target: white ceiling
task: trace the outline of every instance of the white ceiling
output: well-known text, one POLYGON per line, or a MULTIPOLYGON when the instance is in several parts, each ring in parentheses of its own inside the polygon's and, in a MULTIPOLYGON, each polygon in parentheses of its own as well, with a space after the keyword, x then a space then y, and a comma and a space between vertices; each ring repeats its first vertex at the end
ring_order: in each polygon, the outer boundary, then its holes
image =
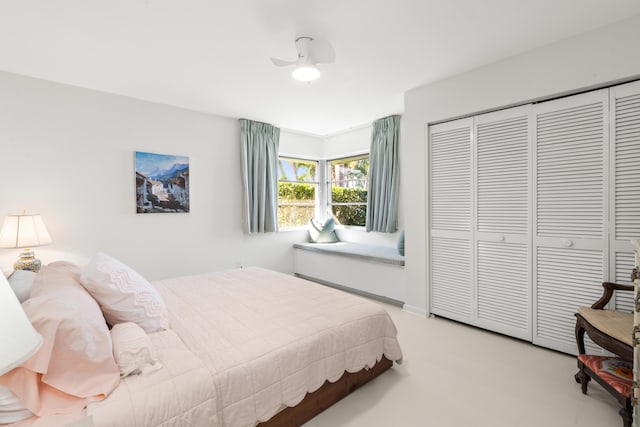
POLYGON ((324 136, 338 133, 390 114, 402 112, 404 91, 639 14, 640 0, 238 0, 0 0, 0 70, 230 117, 240 117, 269 122, 286 129, 324 136), (298 83, 290 78, 290 69, 272 66, 270 56, 295 59, 294 39, 301 34, 326 38, 333 44, 338 58, 334 64, 319 66, 324 74, 312 84, 298 83))

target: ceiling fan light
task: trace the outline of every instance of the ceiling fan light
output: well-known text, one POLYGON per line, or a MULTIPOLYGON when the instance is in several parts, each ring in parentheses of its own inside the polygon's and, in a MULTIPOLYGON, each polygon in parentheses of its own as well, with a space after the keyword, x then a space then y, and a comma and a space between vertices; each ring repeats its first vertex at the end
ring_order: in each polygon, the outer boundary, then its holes
POLYGON ((317 79, 320 75, 320 71, 316 66, 309 64, 304 64, 298 66, 293 70, 292 75, 293 78, 299 81, 305 82, 309 82, 317 79))

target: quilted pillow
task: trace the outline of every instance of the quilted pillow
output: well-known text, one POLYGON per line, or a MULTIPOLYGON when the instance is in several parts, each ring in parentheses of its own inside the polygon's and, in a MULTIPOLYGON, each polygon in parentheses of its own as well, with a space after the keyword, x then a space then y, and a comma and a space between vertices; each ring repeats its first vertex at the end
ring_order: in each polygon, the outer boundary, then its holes
POLYGON ((160 367, 154 354, 150 337, 135 323, 126 322, 115 325, 110 331, 113 344, 113 354, 120 371, 120 376, 123 378, 129 375, 145 373, 160 367))
POLYGON ((29 410, 39 416, 80 411, 89 401, 104 398, 119 385, 119 372, 112 353, 112 343, 108 328, 98 304, 80 284, 72 273, 54 267, 44 266, 35 278, 31 297, 21 305, 33 325, 43 338, 43 345, 31 358, 18 367, 0 377, 0 384, 7 386, 29 410))
POLYGON ((138 324, 145 332, 150 333, 165 329, 169 327, 168 316, 165 304, 161 296, 153 286, 138 273, 126 265, 103 253, 97 253, 83 270, 80 279, 81 283, 98 302, 107 321, 112 326, 120 323, 131 322, 138 324))
POLYGON ((335 227, 335 220, 331 217, 323 223, 318 222, 314 219, 311 219, 309 225, 309 237, 311 242, 316 243, 334 243, 339 241, 334 229, 335 227))

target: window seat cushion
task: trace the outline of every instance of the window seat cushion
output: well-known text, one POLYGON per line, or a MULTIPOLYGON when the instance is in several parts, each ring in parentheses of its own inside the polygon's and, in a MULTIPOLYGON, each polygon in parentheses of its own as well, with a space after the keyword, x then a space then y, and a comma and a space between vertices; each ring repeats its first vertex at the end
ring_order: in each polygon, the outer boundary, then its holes
POLYGON ((404 256, 400 255, 395 247, 380 246, 363 243, 345 242, 338 242, 334 243, 298 243, 294 244, 294 248, 324 253, 358 258, 373 262, 384 263, 401 266, 405 265, 404 256))

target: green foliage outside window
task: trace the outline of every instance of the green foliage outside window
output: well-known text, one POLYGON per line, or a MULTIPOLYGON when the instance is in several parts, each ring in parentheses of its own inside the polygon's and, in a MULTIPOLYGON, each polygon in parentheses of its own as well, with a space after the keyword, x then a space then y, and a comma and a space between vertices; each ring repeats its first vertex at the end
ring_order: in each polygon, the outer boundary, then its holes
POLYGON ((366 221, 366 212, 367 190, 359 188, 348 188, 332 186, 332 207, 333 215, 337 218, 338 222, 345 225, 364 226, 366 221), (362 203, 351 205, 341 205, 338 203, 362 203))
POLYGON ((282 203, 284 202, 288 203, 297 202, 315 204, 315 192, 316 186, 312 184, 285 182, 278 182, 279 201, 282 203))
MULTIPOLYGON (((311 218, 315 217, 317 200, 316 193, 316 176, 317 162, 313 161, 279 157, 278 207, 278 218, 279 226, 283 228, 290 227, 306 226, 311 218)), ((353 226, 364 226, 366 221, 367 185, 367 178, 369 163, 369 156, 356 156, 351 158, 339 159, 331 162, 329 168, 331 175, 331 197, 329 201, 332 212, 338 223, 353 226)))
POLYGON ((279 158, 279 181, 296 181, 311 182, 315 180, 317 165, 317 161, 309 161, 297 159, 283 158, 279 158))
MULTIPOLYGON (((287 227, 306 226, 315 213, 315 198, 316 186, 312 184, 283 182, 278 183, 279 197, 278 218, 281 227, 287 227)), ((365 226, 366 216, 367 190, 358 188, 348 188, 332 186, 332 211, 339 223, 344 225, 365 226), (358 203, 347 205, 341 205, 341 203, 358 203)))
POLYGON ((278 208, 278 219, 279 227, 285 228, 288 227, 296 227, 305 226, 309 223, 310 219, 314 217, 315 213, 315 206, 301 206, 279 205, 278 208))
POLYGON ((303 183, 279 182, 278 187, 279 197, 278 216, 279 227, 294 227, 307 225, 310 219, 314 217, 315 213, 315 201, 316 185, 303 183))
POLYGON ((354 226, 365 226, 366 220, 367 186, 367 181, 369 165, 369 159, 368 155, 363 155, 354 157, 332 160, 329 164, 329 168, 331 175, 331 197, 330 201, 332 212, 340 224, 354 226))

